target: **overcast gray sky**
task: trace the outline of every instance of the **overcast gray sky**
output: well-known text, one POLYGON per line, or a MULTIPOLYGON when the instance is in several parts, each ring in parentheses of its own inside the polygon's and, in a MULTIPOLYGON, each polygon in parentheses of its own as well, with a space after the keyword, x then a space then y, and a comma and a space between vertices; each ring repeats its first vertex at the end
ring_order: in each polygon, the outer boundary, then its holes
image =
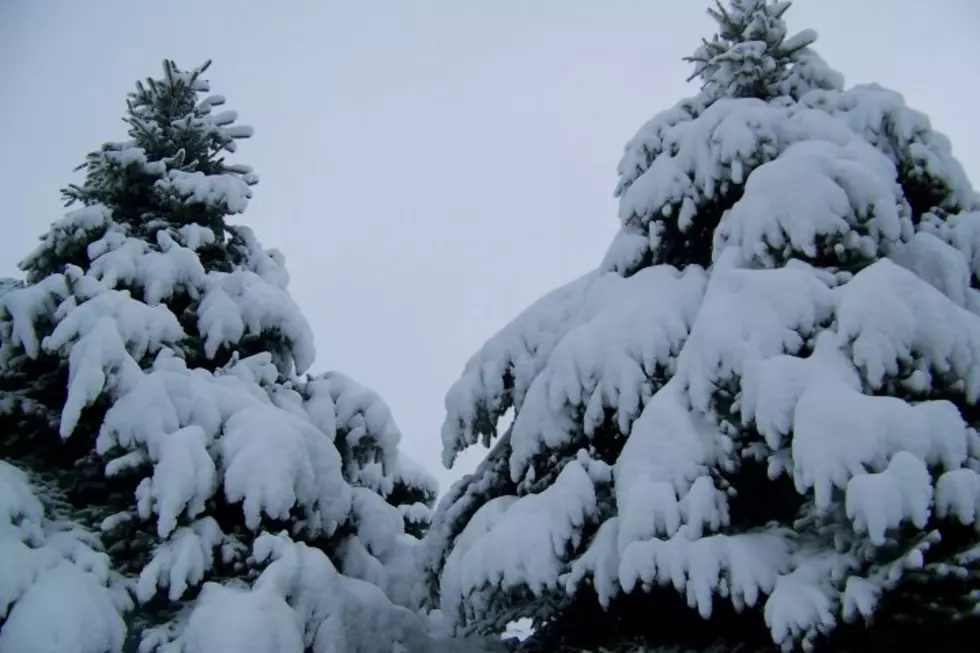
MULTIPOLYGON (((378 0, 253 2, 0 0, 0 276, 16 274, 15 263, 33 247, 38 234, 63 213, 57 190, 73 179, 71 169, 104 141, 124 138, 124 98, 137 78, 158 74, 164 56, 187 68, 212 57, 211 84, 257 133, 236 158, 263 176, 244 220, 255 228, 264 245, 284 251, 292 277, 291 290, 312 324, 319 352, 315 370, 338 369, 382 393, 403 430, 405 450, 436 473, 445 488, 481 456, 474 449, 449 473, 438 464, 444 395, 468 358, 492 334, 540 295, 597 265, 617 226, 613 189, 616 164, 624 143, 646 119, 694 90, 685 84, 690 68, 680 60, 713 30, 702 0, 378 0)), ((791 29, 816 28, 820 53, 852 83, 875 81, 899 91, 948 135, 972 179, 980 179, 980 114, 978 108, 980 2, 973 0, 798 0, 788 15, 791 29)))

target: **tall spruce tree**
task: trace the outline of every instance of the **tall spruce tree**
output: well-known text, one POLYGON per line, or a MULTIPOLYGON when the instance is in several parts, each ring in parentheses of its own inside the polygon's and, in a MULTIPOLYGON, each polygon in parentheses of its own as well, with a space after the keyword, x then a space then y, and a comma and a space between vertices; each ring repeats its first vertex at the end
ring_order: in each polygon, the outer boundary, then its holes
POLYGON ((850 87, 812 51, 813 32, 789 35, 784 18, 789 2, 733 0, 710 11, 719 31, 690 57, 702 90, 651 119, 627 145, 619 168, 620 230, 599 269, 543 297, 497 334, 470 361, 449 394, 442 436, 446 466, 470 444, 496 442, 479 469, 455 485, 437 508, 427 540, 425 577, 431 605, 440 607, 459 628, 499 633, 512 619, 531 617, 536 629, 524 650, 605 650, 633 645, 671 650, 930 650, 973 651, 980 631, 980 437, 980 203, 946 139, 896 93, 872 84, 850 87), (514 422, 498 436, 497 423, 512 408, 514 422))
POLYGON ((83 182, 63 190, 71 211, 42 236, 39 246, 21 264, 25 280, 0 282, 0 650, 4 653, 162 651, 177 653, 348 651, 430 650, 430 641, 413 609, 415 538, 405 533, 406 522, 420 535, 436 493, 435 480, 398 453, 400 434, 381 398, 340 373, 301 376, 315 359, 310 328, 286 290, 288 278, 280 253, 263 249, 249 229, 229 219, 245 210, 257 178, 248 167, 225 159, 252 130, 237 124, 234 111, 213 111, 226 101, 208 92, 204 66, 185 72, 167 60, 162 77, 139 83, 127 102, 128 141, 107 144, 86 158, 83 182))

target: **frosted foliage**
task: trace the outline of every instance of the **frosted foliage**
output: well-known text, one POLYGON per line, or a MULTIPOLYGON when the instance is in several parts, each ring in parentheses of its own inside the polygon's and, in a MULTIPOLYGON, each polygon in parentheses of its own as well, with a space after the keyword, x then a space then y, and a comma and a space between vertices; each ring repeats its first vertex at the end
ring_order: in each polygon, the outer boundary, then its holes
MULTIPOLYGON (((714 272, 672 380, 652 398, 634 426, 617 464, 618 545, 620 560, 617 576, 627 591, 638 580, 648 584, 672 568, 671 584, 687 593, 690 604, 710 612, 709 595, 717 590, 716 570, 725 568, 717 557, 697 562, 699 581, 679 562, 661 562, 657 551, 675 541, 685 556, 694 554, 695 544, 720 536, 704 536, 727 526, 727 500, 706 474, 726 461, 733 442, 714 419, 713 390, 727 380, 741 380, 740 410, 744 426, 754 426, 767 444, 771 474, 791 473, 799 493, 811 493, 817 509, 830 510, 836 489, 844 492, 846 513, 856 535, 866 534, 873 546, 883 546, 905 523, 924 529, 936 502, 940 511, 972 524, 978 503, 971 470, 967 469, 968 435, 959 411, 949 401, 937 400, 911 404, 899 398, 863 394, 862 379, 878 386, 899 374, 899 363, 919 357, 926 367, 969 379, 971 352, 980 350, 969 341, 977 319, 910 272, 884 259, 835 289, 823 284, 817 271, 801 266, 772 270, 743 270, 722 265, 738 260, 727 252, 714 272), (812 354, 796 357, 809 333, 814 342, 812 354), (929 469, 952 469, 937 482, 929 469)), ((839 592, 833 578, 858 563, 844 554, 830 554, 818 564, 786 540, 784 562, 768 569, 767 574, 781 573, 780 583, 758 582, 754 594, 774 592, 766 605, 767 618, 777 643, 835 624, 839 592)), ((581 564, 596 569, 594 561, 613 555, 591 548, 581 564)))
POLYGON ((206 573, 214 566, 214 551, 222 542, 224 535, 215 521, 211 518, 205 518, 195 522, 189 527, 183 527, 174 532, 169 539, 155 550, 150 561, 140 573, 136 591, 138 600, 145 603, 156 595, 158 587, 166 588, 169 600, 178 601, 188 589, 201 583, 206 573))
MULTIPOLYGON (((397 447, 402 437, 387 405, 378 394, 339 372, 331 372, 314 378, 307 386, 305 408, 312 415, 323 415, 323 430, 333 433, 332 438, 342 437, 344 441, 337 446, 348 453, 344 460, 345 476, 350 482, 367 487, 383 495, 389 494, 398 475, 400 454, 397 447)), ((406 465, 412 464, 406 458, 406 465)), ((421 475, 416 471, 414 477, 421 475)))
POLYGON ((607 410, 615 410, 619 432, 626 433, 653 391, 653 380, 670 372, 675 358, 687 337, 704 289, 705 275, 697 267, 681 273, 669 266, 656 266, 607 287, 603 305, 591 317, 572 327, 553 350, 545 366, 533 380, 513 426, 511 468, 515 480, 522 476, 530 459, 542 450, 559 449, 570 444, 580 430, 589 438, 605 422, 607 410), (579 410, 585 414, 580 423, 574 418, 579 410), (642 301, 649 296, 657 301, 642 301))
POLYGON ((583 579, 589 578, 597 594, 599 602, 604 608, 608 608, 612 599, 620 593, 619 574, 618 536, 619 520, 617 516, 604 521, 596 533, 587 551, 573 562, 566 584, 566 591, 570 594, 574 594, 583 579))
POLYGON ((90 273, 111 288, 122 286, 141 289, 144 302, 152 306, 169 299, 178 291, 183 291, 195 299, 205 283, 206 272, 193 249, 179 246, 165 230, 159 230, 156 238, 160 251, 154 251, 144 240, 126 237, 118 231, 113 231, 89 246, 88 253, 91 260, 90 273))
POLYGON ((253 651, 257 653, 310 650, 314 652, 347 651, 354 653, 388 653, 399 650, 422 651, 433 649, 418 617, 406 609, 392 604, 377 586, 340 575, 322 551, 292 541, 284 535, 263 534, 255 541, 254 554, 256 560, 269 561, 268 565, 250 589, 233 589, 212 585, 207 586, 174 650, 183 652, 253 651))
POLYGON ((87 248, 92 261, 88 274, 100 280, 109 288, 123 286, 138 291, 143 302, 152 306, 169 300, 178 293, 185 293, 192 299, 202 299, 198 310, 198 328, 205 339, 205 352, 211 357, 223 346, 234 346, 244 337, 276 334, 284 338, 290 349, 297 371, 305 371, 315 356, 311 332, 301 312, 285 290, 289 279, 280 255, 263 250, 250 231, 243 227, 239 229, 248 249, 247 268, 227 273, 205 270, 195 251, 202 245, 215 241, 213 231, 195 224, 182 226, 175 237, 166 230, 157 230, 155 247, 140 239, 125 236, 120 229, 111 231, 87 248))
MULTIPOLYGON (((712 13, 720 32, 691 57, 704 88, 648 121, 626 146, 618 170, 619 230, 598 270, 546 295, 491 338, 469 362, 447 396, 442 438, 445 465, 471 444, 495 438, 500 418, 512 408, 515 419, 477 471, 453 487, 434 514, 423 562, 444 614, 457 626, 491 631, 513 616, 539 617, 543 629, 562 628, 563 603, 590 585, 605 608, 621 593, 673 590, 706 620, 723 601, 743 620, 764 620, 773 642, 787 650, 809 647, 844 621, 868 620, 874 629, 899 618, 911 596, 935 591, 938 577, 973 578, 980 513, 980 441, 974 421, 980 394, 980 201, 943 136, 896 93, 871 84, 844 89, 842 79, 811 50, 813 32, 791 35, 781 17, 790 3, 732 0, 712 13), (614 468, 608 484, 569 454, 582 446, 614 468)), ((967 591, 936 608, 956 608, 967 591)))
POLYGON ((52 316, 61 302, 69 293, 67 282, 63 275, 58 274, 47 277, 39 283, 10 290, 0 297, 0 334, 4 342, 20 348, 31 358, 36 358, 40 352, 40 340, 37 330, 41 320, 52 316))
POLYGON ((354 488, 353 493, 352 513, 359 526, 358 537, 369 552, 375 555, 381 555, 386 554, 403 530, 403 521, 398 508, 391 506, 378 494, 365 488, 354 488))
POLYGON ((867 532, 872 542, 878 546, 885 545, 885 532, 899 528, 903 521, 909 520, 919 529, 924 528, 929 517, 933 494, 932 482, 924 461, 907 451, 899 451, 891 460, 887 468, 883 472, 857 475, 848 482, 846 493, 846 509, 848 517, 853 520, 857 532, 867 532))
MULTIPOLYGON (((104 231, 111 223, 111 210, 101 203, 95 203, 68 212, 65 217, 51 224, 49 231, 41 237, 41 242, 32 253, 19 263, 20 269, 30 271, 36 268, 42 269, 52 257, 61 257, 92 236, 104 231)), ((30 273, 27 280, 33 283, 42 280, 30 273)))
POLYGON ((649 585, 671 586, 686 597, 688 604, 706 619, 711 617, 714 597, 723 582, 727 589, 728 597, 737 607, 754 606, 778 584, 781 572, 792 566, 791 544, 783 534, 776 532, 730 535, 716 535, 700 538, 692 538, 683 531, 667 539, 654 539, 632 543, 622 550, 619 574, 623 588, 629 591, 639 582, 649 585))
POLYGON ((952 375, 962 380, 961 391, 972 404, 980 397, 980 321, 977 316, 957 306, 939 291, 910 272, 884 259, 866 269, 840 289, 838 315, 840 337, 849 341, 853 359, 873 388, 880 388, 885 378, 899 374, 899 367, 916 359, 923 361, 926 367, 921 374, 952 375))
POLYGON ((901 190, 895 181, 894 167, 890 161, 868 144, 856 141, 844 147, 825 141, 810 141, 793 144, 776 159, 757 168, 749 177, 743 195, 726 216, 715 233, 716 250, 731 244, 741 247, 743 258, 771 267, 798 251, 811 260, 822 254, 842 253, 844 248, 858 251, 868 258, 877 256, 885 246, 911 234, 912 225, 902 205, 901 190), (823 252, 817 247, 822 239, 836 245, 837 251, 823 252), (778 259, 773 257, 772 252, 780 254, 778 259))
POLYGON ((459 544, 465 549, 452 564, 447 562, 442 599, 443 610, 454 612, 464 599, 473 592, 495 587, 505 590, 523 586, 536 595, 556 588, 558 577, 565 567, 568 553, 580 544, 583 529, 594 516, 598 507, 594 480, 580 459, 566 465, 553 484, 539 494, 531 494, 516 500, 492 521, 480 538, 467 547, 465 531, 459 544))
POLYGON ((904 173, 909 179, 934 181, 946 187, 940 207, 946 210, 980 210, 980 198, 974 190, 961 164, 953 157, 951 144, 946 136, 932 130, 931 123, 926 115, 907 106, 901 94, 874 84, 860 84, 842 92, 830 91, 817 91, 802 98, 801 103, 827 112, 843 123, 862 139, 876 147, 885 154, 900 168, 906 168, 904 173))
POLYGON ((738 257, 734 250, 728 250, 715 267, 689 338, 678 359, 676 379, 684 385, 695 408, 706 412, 709 408, 714 387, 743 374, 748 363, 788 351, 795 352, 803 346, 805 339, 832 316, 833 300, 831 292, 819 277, 806 266, 779 270, 753 270, 736 268, 738 257))
POLYGON ((446 402, 448 414, 442 430, 444 463, 450 464, 457 453, 487 434, 507 408, 514 406, 523 417, 515 427, 515 448, 523 452, 513 463, 518 470, 542 441, 565 442, 573 434, 548 420, 561 421, 560 417, 580 408, 587 412, 586 433, 600 425, 604 408, 619 409, 620 428, 626 429, 647 397, 636 387, 663 368, 667 370, 685 337, 704 284, 704 275, 693 269, 682 274, 666 265, 625 280, 617 274, 590 274, 548 295, 529 308, 492 339, 467 364, 462 378, 448 391, 446 402), (645 305, 636 300, 647 295, 661 295, 660 305, 645 305), (645 329, 655 330, 655 340, 644 340, 645 329), (620 336, 608 339, 606 329, 611 329, 620 336))
POLYGON ((124 601, 109 585, 113 580, 106 555, 90 547, 91 538, 81 530, 49 519, 25 473, 0 460, 0 620, 4 621, 0 634, 0 650, 4 653, 56 653, 68 650, 84 653, 115 653, 121 651, 125 631, 117 599, 124 601))
POLYGON ((947 472, 940 477, 935 487, 935 501, 937 513, 941 517, 953 516, 963 524, 976 524, 980 515, 976 514, 980 508, 980 476, 972 469, 961 468, 947 472))
POLYGON ((531 383, 545 365, 555 346, 572 327, 595 314, 608 286, 623 282, 617 276, 592 273, 548 294, 526 310, 483 346, 480 351, 467 362, 462 376, 449 390, 446 397, 447 416, 442 428, 443 463, 448 467, 460 451, 478 442, 480 437, 487 440, 496 434, 496 422, 510 406, 520 408, 531 383))
MULTIPOLYGON (((638 586, 671 586, 707 619, 718 596, 741 606, 762 607, 775 642, 790 645, 829 629, 845 614, 870 615, 881 593, 916 559, 889 549, 905 528, 926 529, 934 514, 973 525, 980 508, 970 432, 955 404, 946 399, 914 400, 868 394, 897 384, 916 394, 943 382, 953 396, 976 401, 977 317, 940 289, 963 287, 921 278, 907 268, 922 269, 929 259, 947 260, 955 249, 924 232, 909 241, 905 268, 885 258, 852 275, 837 276, 796 261, 777 269, 752 268, 741 247, 728 245, 718 256, 706 285, 684 295, 690 303, 690 323, 680 330, 667 381, 644 402, 615 465, 616 513, 588 542, 581 542, 575 525, 588 520, 595 496, 591 482, 570 488, 576 467, 569 463, 555 483, 538 494, 494 499, 479 509, 452 544, 442 572, 442 608, 464 622, 477 619, 492 605, 495 588, 525 587, 537 592, 559 586, 572 594, 584 581, 594 585, 603 603, 638 586), (737 468, 738 429, 758 435, 753 454, 767 462, 771 479, 787 474, 802 497, 849 545, 838 551, 774 526, 755 533, 732 533, 730 496, 718 482, 717 471, 737 468), (719 388, 733 388, 737 400, 729 407, 718 404, 719 388), (884 567, 870 567, 869 552, 877 550, 884 567)), ((513 425, 507 457, 512 472, 523 468, 521 419, 537 418, 541 429, 577 428, 573 418, 538 411, 537 385, 562 364, 562 357, 593 322, 567 329, 532 385, 513 425)), ((634 305, 672 306, 669 284, 634 298, 634 305)), ((612 334, 617 305, 610 301, 593 319, 612 334)), ((564 446, 567 440, 541 438, 536 447, 544 454, 564 446)), ((670 268, 653 267, 622 281, 636 283, 670 268)), ((643 323, 647 346, 658 337, 654 323, 643 323)), ((584 360, 568 367, 590 380, 584 360)), ((625 338, 611 340, 632 353, 639 349, 625 338)), ((439 508, 435 528, 454 511, 439 508)), ((621 325, 643 313, 625 312, 621 325)), ((575 390, 573 375, 564 389, 575 390)))
POLYGON ((890 255, 891 260, 907 269, 942 293, 956 304, 974 313, 978 313, 980 293, 970 287, 972 271, 969 264, 969 258, 965 258, 955 247, 942 241, 939 237, 931 233, 919 231, 910 242, 893 250, 890 255))
POLYGON ((224 493, 231 502, 242 502, 246 525, 251 529, 257 529, 263 514, 272 519, 286 520, 295 505, 308 506, 331 522, 339 521, 345 502, 344 482, 340 474, 340 458, 332 444, 313 426, 270 406, 258 404, 238 411, 228 419, 224 435, 219 444, 224 472, 224 493))
POLYGON ((944 136, 933 131, 926 116, 907 107, 900 95, 870 84, 846 90, 815 90, 802 96, 799 102, 767 102, 754 98, 690 98, 654 117, 627 145, 619 166, 618 194, 623 231, 608 252, 602 269, 633 271, 650 252, 659 263, 665 226, 689 234, 704 214, 712 215, 711 204, 743 188, 750 194, 742 208, 733 209, 735 225, 725 225, 715 237, 726 241, 731 230, 750 256, 761 256, 762 248, 779 251, 787 245, 808 256, 815 236, 842 233, 845 222, 859 228, 839 245, 867 253, 874 243, 910 238, 909 209, 896 194, 896 180, 908 191, 910 183, 930 186, 943 210, 971 210, 980 206, 978 198, 944 136), (795 212, 790 220, 785 212, 792 207, 806 206, 805 219, 795 212), (798 192, 810 193, 811 201, 792 204, 798 192), (783 162, 762 168, 756 181, 756 169, 777 159, 783 162), (876 158, 869 153, 872 147, 885 156, 876 158))
POLYGON ((285 258, 282 253, 275 249, 266 250, 261 245, 250 228, 243 226, 236 227, 237 235, 244 243, 248 252, 248 257, 245 263, 247 268, 259 275, 262 279, 275 286, 284 289, 288 286, 289 275, 285 265, 285 258))
POLYGON ((247 208, 248 200, 253 195, 249 186, 240 176, 230 174, 208 175, 198 171, 190 172, 179 170, 169 170, 165 177, 156 182, 156 186, 162 193, 174 193, 188 203, 194 202, 216 207, 229 214, 242 213, 247 208))
POLYGON ((80 653, 110 653, 121 651, 125 632, 124 624, 106 591, 89 575, 69 563, 41 572, 34 583, 15 605, 8 617, 0 634, 0 653, 58 653, 68 650, 80 653))
POLYGON ((969 268, 974 278, 980 278, 980 210, 951 216, 941 234, 965 256, 969 268))
MULTIPOLYGON (((164 358, 158 368, 143 376, 131 391, 117 400, 107 414, 97 443, 100 451, 108 453, 117 449, 142 451, 154 463, 152 476, 140 487, 148 510, 157 515, 157 532, 164 537, 172 532, 181 514, 193 518, 203 510, 206 502, 220 487, 230 502, 241 503, 246 526, 257 530, 263 515, 271 519, 284 519, 300 507, 305 514, 307 528, 332 530, 346 516, 350 503, 349 490, 341 475, 339 456, 329 438, 307 419, 274 405, 268 395, 234 373, 215 376, 199 370, 186 370, 179 361, 164 358)), ((263 354, 265 365, 269 365, 269 354, 263 354)))
POLYGON ((252 131, 236 124, 234 111, 212 112, 224 98, 196 96, 208 90, 200 70, 182 71, 166 61, 164 78, 140 83, 128 99, 129 142, 107 144, 85 161, 85 181, 62 191, 66 201, 87 205, 56 223, 23 265, 28 282, 0 280, 0 409, 12 429, 4 450, 39 479, 37 496, 23 473, 0 461, 0 652, 116 653, 139 643, 140 653, 339 651, 378 653, 436 650, 416 614, 419 541, 404 533, 406 523, 426 524, 437 487, 433 477, 398 452, 401 435, 386 404, 374 393, 339 373, 300 378, 316 357, 309 325, 287 291, 289 279, 281 252, 264 249, 249 228, 228 224, 227 216, 245 211, 256 177, 246 165, 227 163, 222 155, 252 131), (75 514, 99 533, 46 515, 39 495, 58 517, 75 514), (46 443, 48 425, 70 441, 46 443), (332 564, 369 580, 343 577, 332 564), (288 529, 277 537, 266 532, 272 527, 288 529))
POLYGON ((221 347, 238 344, 244 337, 276 332, 286 340, 292 355, 292 364, 297 372, 307 371, 315 356, 311 330, 297 305, 284 290, 269 283, 259 275, 249 270, 237 270, 231 273, 212 272, 208 276, 208 283, 198 310, 198 329, 203 336, 206 356, 213 358, 221 347))
POLYGON ((164 649, 165 653, 302 653, 304 649, 301 629, 293 611, 283 598, 267 591, 248 591, 234 587, 226 587, 212 582, 204 586, 195 608, 177 644, 164 649))
POLYGON ((396 481, 402 483, 411 488, 417 488, 434 497, 439 494, 438 480, 422 465, 402 452, 399 452, 397 464, 394 476, 396 481))
MULTIPOLYGON (((364 574, 408 603, 415 588, 404 577, 415 569, 415 555, 405 548, 402 513, 372 490, 347 485, 332 434, 321 430, 321 426, 356 423, 374 435, 386 434, 397 460, 397 435, 387 410, 371 413, 381 400, 345 376, 331 375, 310 382, 307 394, 282 390, 270 396, 254 383, 270 379, 271 356, 264 354, 239 361, 216 374, 186 368, 181 360, 164 354, 128 393, 119 398, 107 413, 98 441, 99 451, 115 456, 108 469, 122 469, 139 460, 152 461, 152 475, 144 479, 137 492, 137 511, 141 520, 154 518, 161 541, 141 573, 136 589, 137 599, 146 603, 162 589, 173 602, 190 590, 208 579, 219 556, 227 563, 243 557, 238 545, 201 511, 220 494, 230 503, 239 504, 245 527, 260 533, 264 520, 292 520, 296 534, 323 535, 350 521, 359 548, 341 547, 346 572, 364 574)), ((207 583, 185 632, 161 651, 226 650, 247 644, 262 651, 291 646, 298 632, 303 650, 303 621, 293 613, 296 597, 289 592, 270 593, 261 583, 248 593, 207 583), (248 617, 252 610, 269 614, 260 622, 268 633, 245 640, 236 639, 240 632, 219 633, 204 624, 248 617), (219 612, 228 606, 228 615, 219 612)), ((328 577, 346 592, 329 611, 355 615, 330 617, 336 620, 353 619, 368 609, 362 601, 381 602, 394 610, 382 589, 366 583, 351 585, 330 566, 328 577)), ((322 588, 316 574, 307 578, 303 569, 292 582, 304 584, 304 601, 313 601, 322 588)), ((348 650, 391 650, 386 649, 359 644, 348 650)), ((148 646, 157 640, 151 637, 143 642, 148 646)), ((324 565, 331 564, 318 550, 324 565)), ((316 650, 334 650, 326 644, 316 650)))
POLYGON ((816 33, 809 29, 789 37, 786 23, 781 18, 790 5, 786 2, 769 2, 765 0, 733 0, 727 10, 709 8, 709 14, 719 22, 719 34, 713 39, 704 43, 689 59, 695 64, 694 76, 702 79, 702 93, 709 98, 730 97, 769 97, 787 95, 797 97, 814 88, 839 88, 844 84, 841 75, 829 69, 809 47, 816 39, 816 33))

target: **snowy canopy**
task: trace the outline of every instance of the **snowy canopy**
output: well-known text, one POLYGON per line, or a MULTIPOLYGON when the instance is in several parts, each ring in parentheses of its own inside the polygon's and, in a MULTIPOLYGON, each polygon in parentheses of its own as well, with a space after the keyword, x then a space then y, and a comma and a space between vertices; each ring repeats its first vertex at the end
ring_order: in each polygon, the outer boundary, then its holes
POLYGON ((424 532, 438 488, 430 475, 398 451, 402 434, 381 397, 340 372, 303 376, 316 359, 310 327, 287 290, 289 278, 280 252, 264 249, 250 230, 227 220, 246 209, 256 178, 249 167, 223 159, 252 130, 235 124, 235 112, 212 113, 225 99, 207 93, 202 68, 184 72, 165 61, 163 78, 147 80, 129 97, 130 142, 108 144, 87 159, 85 183, 64 190, 67 199, 80 205, 54 223, 22 265, 27 281, 0 282, 0 536, 0 650, 4 653, 115 653, 138 644, 141 653, 182 653, 344 651, 367 653, 433 650, 428 626, 417 613, 418 540, 405 531, 424 532))
POLYGON ((514 421, 486 463, 452 489, 435 514, 426 560, 430 590, 459 626, 494 631, 502 617, 539 616, 544 626, 588 585, 604 608, 626 593, 672 591, 707 620, 723 601, 765 623, 772 641, 788 649, 811 645, 841 625, 872 617, 883 597, 952 573, 973 579, 980 528, 980 422, 980 315, 976 237, 980 203, 946 139, 895 93, 871 84, 850 88, 811 51, 812 32, 789 38, 782 17, 788 3, 737 0, 715 13, 721 34, 692 57, 704 90, 656 116, 627 144, 619 169, 620 230, 599 269, 540 299, 485 344, 447 394, 442 443, 447 466, 468 446, 496 439, 498 420, 513 407, 514 421), (607 465, 612 475, 587 472, 607 465))

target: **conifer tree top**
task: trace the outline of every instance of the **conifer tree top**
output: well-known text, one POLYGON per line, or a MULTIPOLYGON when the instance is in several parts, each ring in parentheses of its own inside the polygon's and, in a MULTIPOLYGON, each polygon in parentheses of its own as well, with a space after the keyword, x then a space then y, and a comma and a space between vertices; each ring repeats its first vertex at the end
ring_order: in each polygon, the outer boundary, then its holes
POLYGON ((188 71, 181 70, 173 61, 165 60, 161 77, 139 81, 127 99, 127 109, 123 120, 127 123, 129 140, 105 143, 100 149, 89 154, 78 169, 85 170, 85 180, 61 190, 67 205, 84 205, 53 225, 38 247, 19 265, 31 283, 58 272, 69 264, 86 269, 90 258, 85 248, 112 229, 151 243, 157 242, 161 228, 169 230, 171 236, 182 230, 196 232, 195 242, 204 237, 202 259, 205 267, 227 270, 248 258, 251 237, 246 227, 229 228, 225 218, 245 211, 258 178, 247 165, 226 163, 225 155, 236 150, 238 140, 252 137, 252 127, 234 124, 238 117, 236 111, 213 112, 226 101, 223 96, 209 94, 210 86, 202 76, 210 62, 188 71))
POLYGON ((224 154, 236 151, 238 140, 252 137, 252 127, 234 124, 238 113, 228 110, 214 113, 213 109, 226 103, 222 95, 206 95, 211 88, 202 75, 210 67, 210 61, 189 71, 181 70, 172 60, 164 60, 162 78, 150 78, 138 83, 127 99, 127 112, 124 120, 128 125, 129 141, 105 143, 98 151, 89 154, 79 169, 85 170, 85 183, 70 185, 62 191, 66 204, 103 205, 112 210, 115 221, 134 225, 147 222, 157 224, 164 215, 167 222, 198 223, 220 234, 224 229, 223 216, 244 212, 251 194, 248 187, 257 183, 258 178, 247 165, 225 163, 224 154))
POLYGON ((839 89, 844 84, 841 75, 829 69, 809 47, 816 41, 817 35, 813 30, 804 30, 790 37, 783 16, 791 6, 791 2, 771 2, 767 0, 731 0, 728 9, 718 0, 715 8, 709 8, 708 13, 718 24, 718 31, 710 41, 704 40, 695 53, 684 59, 695 64, 695 70, 690 79, 697 77, 702 80, 702 90, 709 101, 724 97, 754 97, 765 99, 782 95, 799 96, 801 91, 814 88, 839 89))

